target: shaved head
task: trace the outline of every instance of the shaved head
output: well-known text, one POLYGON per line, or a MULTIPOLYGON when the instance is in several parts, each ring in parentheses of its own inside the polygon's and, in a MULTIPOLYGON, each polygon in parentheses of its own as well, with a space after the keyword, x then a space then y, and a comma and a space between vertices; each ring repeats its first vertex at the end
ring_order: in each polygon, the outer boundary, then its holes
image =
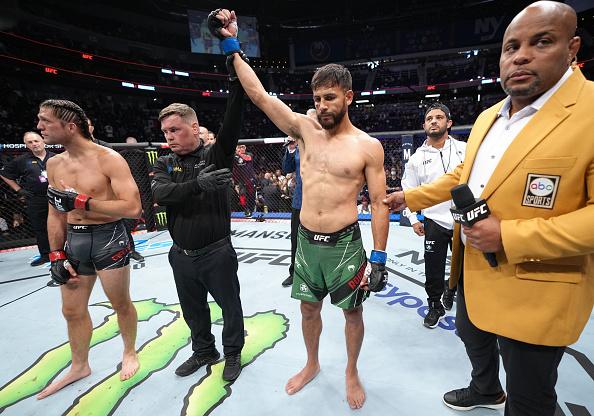
POLYGON ((563 76, 576 58, 581 42, 580 38, 575 35, 577 23, 577 16, 575 10, 565 4, 553 1, 538 1, 528 6, 515 16, 507 28, 504 35, 500 60, 500 72, 501 84, 505 92, 512 98, 512 113, 521 109, 530 104, 556 84, 563 76))
POLYGON ((574 9, 570 6, 566 4, 554 1, 542 0, 531 4, 524 9, 517 15, 514 18, 505 31, 504 40, 509 31, 514 29, 518 24, 522 24, 523 19, 536 17, 548 22, 554 21, 561 31, 565 33, 568 39, 576 35, 577 23, 577 15, 574 9))

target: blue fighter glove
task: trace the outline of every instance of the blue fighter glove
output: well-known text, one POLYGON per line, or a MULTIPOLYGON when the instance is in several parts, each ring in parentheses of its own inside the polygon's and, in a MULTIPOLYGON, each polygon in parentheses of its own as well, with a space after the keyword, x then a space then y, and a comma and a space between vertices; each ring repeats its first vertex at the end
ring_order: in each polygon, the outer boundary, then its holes
POLYGON ((385 268, 387 257, 387 253, 384 251, 376 250, 372 250, 369 261, 370 265, 366 270, 366 274, 368 278, 367 285, 370 291, 375 292, 381 292, 385 287, 388 280, 388 274, 385 268))

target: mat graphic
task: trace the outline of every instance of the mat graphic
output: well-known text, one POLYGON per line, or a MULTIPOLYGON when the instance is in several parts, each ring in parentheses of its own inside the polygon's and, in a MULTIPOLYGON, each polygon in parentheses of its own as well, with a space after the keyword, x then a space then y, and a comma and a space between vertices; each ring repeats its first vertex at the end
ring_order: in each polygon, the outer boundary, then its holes
MULTIPOLYGON (((180 305, 159 303, 154 298, 133 302, 137 310, 139 324, 163 312, 172 314, 171 321, 157 330, 157 335, 138 348, 140 370, 128 381, 119 381, 119 368, 75 399, 71 406, 64 410, 64 415, 86 415, 103 416, 112 415, 131 390, 146 380, 154 373, 164 369, 172 362, 178 351, 189 343, 190 332, 182 316, 180 305)), ((71 363, 71 355, 68 343, 64 343, 44 353, 28 368, 0 388, 0 414, 8 407, 37 394, 71 363)), ((267 350, 272 348, 281 340, 285 338, 289 327, 288 320, 285 316, 274 311, 264 311, 244 318, 244 326, 247 333, 241 359, 242 366, 248 365, 267 350)), ((221 360, 207 369, 207 374, 192 387, 180 405, 180 416, 189 415, 196 416, 209 414, 231 394, 230 382, 225 382, 221 376, 225 361, 221 360)), ((93 329, 91 348, 118 336, 119 332, 116 313, 108 314, 102 323, 93 329)), ((216 303, 210 302, 211 323, 222 325, 222 313, 216 303)), ((108 301, 93 305, 112 309, 108 301)))

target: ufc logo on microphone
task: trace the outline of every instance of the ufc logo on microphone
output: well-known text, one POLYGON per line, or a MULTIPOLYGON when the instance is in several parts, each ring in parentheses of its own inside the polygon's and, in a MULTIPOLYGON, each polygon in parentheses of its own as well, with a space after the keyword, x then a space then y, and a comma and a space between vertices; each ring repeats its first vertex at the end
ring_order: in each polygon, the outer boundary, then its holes
POLYGON ((464 215, 460 213, 454 212, 452 212, 452 216, 454 220, 456 223, 460 223, 464 222, 464 215))
POLYGON ((314 241, 327 242, 325 243, 329 242, 330 238, 330 236, 324 235, 319 235, 317 234, 313 236, 314 241))
POLYGON ((476 207, 467 213, 467 221, 471 222, 472 221, 476 218, 486 215, 490 212, 487 211, 486 204, 482 204, 481 206, 476 207))

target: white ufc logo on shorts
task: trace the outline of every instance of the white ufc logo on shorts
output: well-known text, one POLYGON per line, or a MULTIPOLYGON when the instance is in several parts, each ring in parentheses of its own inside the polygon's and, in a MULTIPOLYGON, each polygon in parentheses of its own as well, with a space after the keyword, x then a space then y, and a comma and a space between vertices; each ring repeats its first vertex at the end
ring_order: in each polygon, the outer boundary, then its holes
POLYGON ((330 236, 324 235, 314 235, 314 241, 327 242, 329 242, 330 236))

